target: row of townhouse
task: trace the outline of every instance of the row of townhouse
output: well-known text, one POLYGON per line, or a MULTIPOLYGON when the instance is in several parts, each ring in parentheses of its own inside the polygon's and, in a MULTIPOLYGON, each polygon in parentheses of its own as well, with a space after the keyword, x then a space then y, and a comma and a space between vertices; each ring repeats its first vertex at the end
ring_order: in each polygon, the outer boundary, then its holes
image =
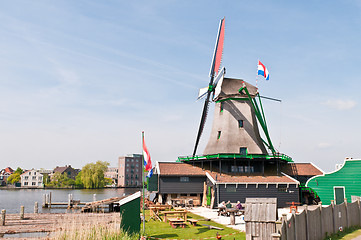
MULTIPOLYGON (((16 187, 33 188, 43 188, 44 186, 44 178, 47 179, 44 175, 50 176, 50 180, 52 178, 55 173, 66 174, 69 178, 74 179, 80 171, 80 169, 75 169, 70 166, 72 165, 65 165, 64 167, 60 167, 58 166, 53 170, 47 170, 43 169, 37 170, 36 169, 26 170, 20 175, 20 182, 15 184, 16 187)), ((10 175, 14 173, 14 170, 9 167, 6 168, 1 170, 0 173, 0 186, 6 186, 7 184, 7 180, 10 175)))

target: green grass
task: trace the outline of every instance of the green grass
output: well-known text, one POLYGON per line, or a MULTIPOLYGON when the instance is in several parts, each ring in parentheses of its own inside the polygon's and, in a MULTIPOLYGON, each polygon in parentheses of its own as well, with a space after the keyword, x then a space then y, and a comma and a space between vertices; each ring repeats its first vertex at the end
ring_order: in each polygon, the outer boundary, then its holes
MULTIPOLYGON (((146 236, 150 237, 167 239, 200 239, 212 237, 215 239, 217 232, 222 236, 234 233, 236 234, 228 236, 222 237, 222 240, 245 239, 245 233, 239 231, 211 221, 199 221, 196 227, 188 223, 185 228, 177 228, 173 229, 169 224, 170 223, 161 222, 157 220, 150 220, 146 222, 146 236), (223 228, 224 230, 209 229, 201 224, 205 224, 223 228)), ((187 218, 200 219, 205 219, 202 217, 191 213, 187 213, 187 218)), ((149 212, 150 211, 146 211, 146 220, 150 219, 149 212)))
POLYGON ((325 238, 325 240, 350 240, 360 235, 361 235, 361 231, 360 227, 350 227, 345 229, 341 232, 335 233, 337 234, 332 234, 332 235, 325 238))

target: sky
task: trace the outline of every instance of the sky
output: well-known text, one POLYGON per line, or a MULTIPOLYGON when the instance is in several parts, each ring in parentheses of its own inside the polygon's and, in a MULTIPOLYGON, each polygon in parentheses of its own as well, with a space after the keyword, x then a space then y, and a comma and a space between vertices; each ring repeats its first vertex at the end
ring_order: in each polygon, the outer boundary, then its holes
MULTIPOLYGON (((222 64, 227 70, 226 77, 239 78, 255 85, 258 58, 264 63, 270 72, 270 80, 258 79, 259 92, 265 96, 281 99, 283 103, 263 101, 272 143, 279 151, 292 157, 295 162, 312 162, 325 171, 331 171, 347 157, 361 158, 360 102, 361 36, 361 0, 319 1, 187 1, 70 1, 25 1, 0 1, 0 167, 49 169, 68 164, 78 168, 95 161, 106 161, 116 167, 118 156, 142 152, 142 130, 153 161, 176 161, 178 157, 192 154, 203 105, 202 101, 196 101, 199 88, 207 86, 209 81, 208 75, 220 18, 225 17, 225 39, 222 64)), ((201 155, 210 135, 214 104, 212 104, 204 133, 197 153, 201 155)))

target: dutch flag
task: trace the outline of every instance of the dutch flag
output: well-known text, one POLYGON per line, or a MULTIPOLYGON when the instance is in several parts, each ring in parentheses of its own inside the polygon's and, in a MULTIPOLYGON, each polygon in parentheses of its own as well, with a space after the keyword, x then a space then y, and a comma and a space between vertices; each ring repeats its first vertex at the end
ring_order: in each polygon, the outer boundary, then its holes
POLYGON ((269 80, 269 73, 267 69, 264 64, 259 61, 258 62, 258 75, 264 76, 263 77, 267 80, 269 80))
POLYGON ((147 175, 148 178, 152 176, 153 173, 152 164, 151 158, 148 150, 145 144, 144 137, 143 139, 143 149, 144 165, 145 171, 149 171, 147 175))

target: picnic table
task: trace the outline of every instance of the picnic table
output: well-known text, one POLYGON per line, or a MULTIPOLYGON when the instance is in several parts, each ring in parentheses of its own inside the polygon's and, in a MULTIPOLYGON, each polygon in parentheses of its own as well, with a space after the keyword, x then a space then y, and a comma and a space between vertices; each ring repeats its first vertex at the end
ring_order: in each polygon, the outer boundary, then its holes
POLYGON ((163 221, 166 222, 167 222, 167 216, 171 215, 175 216, 173 215, 179 215, 183 216, 183 221, 187 221, 187 212, 186 210, 183 210, 179 211, 161 211, 160 213, 164 214, 164 218, 163 221))
POLYGON ((230 217, 230 225, 235 225, 235 214, 239 212, 241 210, 237 209, 235 209, 231 208, 233 209, 228 209, 226 210, 230 217))
POLYGON ((155 219, 156 217, 159 221, 160 220, 159 216, 159 212, 163 210, 169 209, 172 207, 169 205, 157 205, 149 207, 150 213, 150 219, 155 219))

